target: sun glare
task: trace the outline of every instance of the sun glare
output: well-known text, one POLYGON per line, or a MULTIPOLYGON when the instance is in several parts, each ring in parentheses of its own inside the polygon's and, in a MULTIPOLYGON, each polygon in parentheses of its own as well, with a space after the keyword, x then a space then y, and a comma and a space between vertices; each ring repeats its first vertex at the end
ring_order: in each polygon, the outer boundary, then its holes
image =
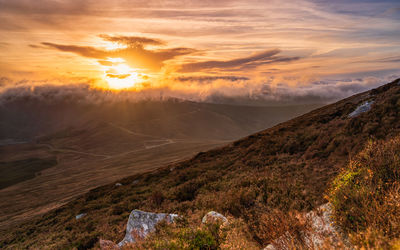
POLYGON ((131 88, 141 81, 140 74, 126 64, 125 64, 123 59, 119 58, 108 58, 107 61, 114 63, 110 66, 104 66, 104 79, 107 83, 109 88, 118 90, 123 89, 131 88))
POLYGON ((123 49, 127 48, 127 45, 116 43, 108 43, 105 45, 105 49, 108 50, 112 50, 123 49))

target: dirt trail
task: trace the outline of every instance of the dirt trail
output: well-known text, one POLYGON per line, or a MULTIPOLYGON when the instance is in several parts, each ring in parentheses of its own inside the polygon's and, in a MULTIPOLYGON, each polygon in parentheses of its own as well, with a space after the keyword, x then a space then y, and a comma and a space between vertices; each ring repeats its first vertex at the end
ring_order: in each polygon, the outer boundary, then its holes
POLYGON ((86 152, 69 149, 67 149, 57 148, 50 144, 46 143, 41 143, 38 145, 40 145, 44 146, 48 148, 52 151, 60 152, 65 153, 70 153, 81 154, 90 156, 99 157, 107 158, 112 157, 109 155, 97 154, 86 152))

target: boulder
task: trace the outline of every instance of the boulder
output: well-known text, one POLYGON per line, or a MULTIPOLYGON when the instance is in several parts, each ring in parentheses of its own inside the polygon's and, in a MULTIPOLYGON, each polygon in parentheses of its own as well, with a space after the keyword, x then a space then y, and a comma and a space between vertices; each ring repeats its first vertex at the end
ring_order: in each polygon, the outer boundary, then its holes
POLYGON ((85 214, 87 213, 82 213, 75 216, 76 221, 77 220, 81 219, 82 218, 87 215, 85 214))
POLYGON ((146 212, 138 210, 133 210, 130 215, 128 221, 126 230, 126 234, 124 238, 117 246, 121 247, 128 243, 134 243, 138 239, 142 239, 146 237, 149 233, 154 231, 156 226, 160 221, 165 220, 169 223, 172 223, 179 216, 176 214, 156 213, 146 212))
POLYGON ((221 221, 223 225, 227 224, 228 223, 228 219, 224 216, 221 214, 214 211, 209 211, 202 219, 202 223, 207 223, 221 221))
POLYGON ((352 112, 347 116, 350 118, 352 118, 357 116, 363 113, 368 112, 371 108, 374 101, 367 101, 365 102, 359 106, 352 112))
MULTIPOLYGON (((301 232, 301 236, 302 240, 305 244, 307 249, 323 249, 325 241, 328 240, 334 244, 341 242, 347 244, 345 240, 341 238, 337 228, 335 226, 332 217, 333 210, 331 203, 326 203, 318 208, 317 211, 312 211, 306 214, 305 216, 310 226, 311 230, 307 232, 301 232)), ((270 244, 263 249, 266 250, 289 249, 293 246, 289 245, 294 241, 294 236, 287 232, 280 237, 275 240, 270 244)), ((347 248, 344 244, 341 248, 347 248)))

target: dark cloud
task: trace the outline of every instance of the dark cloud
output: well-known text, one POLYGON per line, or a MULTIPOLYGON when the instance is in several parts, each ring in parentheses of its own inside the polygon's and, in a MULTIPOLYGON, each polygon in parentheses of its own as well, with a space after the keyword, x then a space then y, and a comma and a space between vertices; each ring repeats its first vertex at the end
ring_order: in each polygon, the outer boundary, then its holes
POLYGON ((61 51, 67 52, 71 52, 75 53, 84 57, 95 58, 100 59, 107 58, 109 53, 109 52, 97 49, 93 47, 87 46, 66 45, 54 44, 56 43, 43 42, 42 44, 49 47, 54 48, 61 51))
POLYGON ((109 58, 123 58, 132 68, 141 68, 153 70, 159 70, 164 66, 164 62, 179 56, 190 54, 196 52, 197 50, 189 48, 171 48, 151 50, 144 48, 144 45, 148 44, 157 45, 161 45, 165 42, 156 39, 140 37, 114 36, 101 35, 103 39, 110 41, 122 43, 129 46, 126 48, 114 50, 104 50, 88 46, 66 45, 58 44, 47 42, 43 42, 42 45, 65 52, 70 52, 85 57, 99 59, 99 64, 110 66, 106 59, 109 58))
POLYGON ((379 62, 400 62, 400 56, 391 56, 393 57, 388 57, 377 60, 379 62))
POLYGON ((217 60, 208 61, 193 63, 184 64, 180 70, 182 72, 194 72, 207 70, 212 69, 221 69, 219 70, 236 68, 245 69, 252 68, 256 67, 260 65, 268 64, 278 62, 285 62, 299 59, 299 57, 287 57, 277 56, 281 51, 278 49, 274 49, 266 51, 247 57, 239 58, 231 60, 223 61, 215 61, 217 60))
POLYGON ((167 44, 164 41, 157 39, 143 37, 131 36, 111 36, 104 34, 98 36, 107 41, 123 44, 134 47, 146 45, 158 45, 158 46, 167 44))
POLYGON ((130 74, 121 74, 123 75, 117 74, 113 74, 109 73, 105 76, 112 78, 124 79, 130 76, 130 74))
POLYGON ((27 45, 32 48, 36 48, 35 49, 39 48, 43 48, 43 46, 32 44, 27 45))
POLYGON ((50 15, 59 14, 71 15, 82 14, 87 13, 89 8, 89 1, 72 0, 66 1, 42 0, 38 1, 20 0, 15 0, 11 1, 7 0, 0 0, 0 9, 8 13, 30 15, 39 15, 52 14, 50 15))
POLYGON ((104 66, 110 66, 114 65, 114 63, 106 60, 98 60, 98 63, 104 66))
POLYGON ((223 80, 235 82, 236 81, 242 81, 251 80, 247 77, 233 76, 192 76, 188 77, 179 77, 174 79, 181 82, 197 82, 201 83, 206 82, 210 82, 218 80, 223 80))

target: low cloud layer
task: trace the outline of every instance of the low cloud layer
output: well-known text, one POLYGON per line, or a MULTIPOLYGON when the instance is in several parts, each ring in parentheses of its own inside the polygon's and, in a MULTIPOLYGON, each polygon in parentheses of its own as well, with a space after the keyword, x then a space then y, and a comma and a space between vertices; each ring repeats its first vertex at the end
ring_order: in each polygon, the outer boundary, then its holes
POLYGON ((10 83, 10 78, 0 78, 0 99, 0 103, 4 104, 10 101, 26 98, 31 98, 51 103, 56 100, 60 100, 74 102, 97 103, 123 101, 160 100, 166 100, 172 98, 195 101, 255 105, 282 105, 305 104, 325 104, 374 88, 391 81, 400 78, 400 74, 381 78, 372 77, 312 82, 294 87, 275 79, 270 79, 263 82, 254 82, 245 78, 204 78, 204 82, 197 79, 175 79, 174 85, 164 83, 150 84, 144 89, 140 91, 113 91, 95 88, 86 83, 65 85, 53 85, 45 83, 35 84, 28 82, 10 83))

